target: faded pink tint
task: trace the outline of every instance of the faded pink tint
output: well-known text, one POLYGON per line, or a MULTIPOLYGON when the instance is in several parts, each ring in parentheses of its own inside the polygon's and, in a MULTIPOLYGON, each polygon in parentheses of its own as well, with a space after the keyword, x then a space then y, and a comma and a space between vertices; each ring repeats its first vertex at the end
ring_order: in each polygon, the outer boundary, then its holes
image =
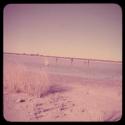
POLYGON ((4 55, 3 80, 4 78, 3 87, 3 112, 5 120, 10 121, 31 121, 39 122, 46 121, 98 121, 111 121, 115 122, 120 120, 122 117, 122 12, 120 7, 116 4, 8 4, 4 9, 4 55), (75 58, 65 58, 67 57, 77 57, 75 58), (90 58, 88 59, 78 59, 81 58, 90 58), (108 61, 113 60, 115 61, 108 61))
POLYGON ((122 115, 122 64, 114 62, 103 62, 90 61, 89 67, 85 61, 78 60, 74 60, 72 65, 69 60, 63 59, 58 59, 57 63, 56 60, 57 59, 49 57, 45 58, 41 56, 20 55, 14 54, 4 54, 4 89, 3 93, 4 97, 4 111, 3 109, 4 118, 8 121, 34 121, 38 122, 47 121, 100 121, 117 121, 121 119, 122 115), (47 66, 46 64, 46 60, 48 60, 47 66))
POLYGON ((89 58, 101 59, 110 60, 117 60, 122 61, 122 11, 119 5, 115 4, 8 4, 4 9, 4 52, 31 53, 37 53, 45 55, 66 56, 72 57, 89 58))

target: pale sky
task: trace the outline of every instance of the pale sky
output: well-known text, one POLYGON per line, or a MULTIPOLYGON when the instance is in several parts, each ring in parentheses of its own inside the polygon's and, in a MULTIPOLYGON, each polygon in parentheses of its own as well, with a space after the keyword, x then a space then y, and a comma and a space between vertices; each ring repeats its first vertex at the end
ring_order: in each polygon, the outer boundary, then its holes
POLYGON ((85 58, 100 59, 109 60, 122 61, 122 11, 120 7, 116 4, 8 4, 4 9, 4 52, 28 53, 38 53, 44 55, 60 56, 73 57, 85 58))

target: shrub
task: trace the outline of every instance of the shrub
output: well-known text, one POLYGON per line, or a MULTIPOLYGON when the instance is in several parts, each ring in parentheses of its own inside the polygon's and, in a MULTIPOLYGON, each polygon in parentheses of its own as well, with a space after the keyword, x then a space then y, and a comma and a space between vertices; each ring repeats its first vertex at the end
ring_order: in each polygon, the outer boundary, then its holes
POLYGON ((46 71, 33 71, 33 69, 29 69, 22 65, 9 63, 5 63, 4 66, 4 91, 13 92, 17 92, 15 93, 22 92, 27 93, 27 94, 39 97, 47 93, 50 87, 50 84, 47 73, 46 71))

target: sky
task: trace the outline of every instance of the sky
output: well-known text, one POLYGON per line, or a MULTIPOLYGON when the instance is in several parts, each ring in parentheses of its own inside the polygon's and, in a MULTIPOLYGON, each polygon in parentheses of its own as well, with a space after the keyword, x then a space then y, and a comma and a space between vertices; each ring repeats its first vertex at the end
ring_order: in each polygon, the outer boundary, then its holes
POLYGON ((4 24, 3 31, 4 35, 3 38, 4 48, 4 52, 25 53, 35 53, 43 55, 56 56, 70 57, 83 58, 97 59, 118 61, 122 61, 122 10, 120 6, 116 4, 7 4, 4 9, 4 19, 3 17, 4 24))

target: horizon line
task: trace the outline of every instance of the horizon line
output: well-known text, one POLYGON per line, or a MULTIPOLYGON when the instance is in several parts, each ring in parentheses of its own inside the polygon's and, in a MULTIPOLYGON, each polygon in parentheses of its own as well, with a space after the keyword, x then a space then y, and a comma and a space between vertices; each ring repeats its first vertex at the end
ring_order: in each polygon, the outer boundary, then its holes
POLYGON ((59 58, 72 59, 86 60, 97 61, 110 62, 122 63, 122 61, 115 60, 111 60, 99 59, 87 58, 83 58, 77 57, 79 58, 75 57, 70 57, 58 56, 54 56, 44 55, 36 53, 37 54, 33 53, 35 54, 31 53, 20 53, 8 52, 4 52, 2 53, 9 54, 13 54, 24 55, 37 56, 41 56, 52 57, 59 58))

